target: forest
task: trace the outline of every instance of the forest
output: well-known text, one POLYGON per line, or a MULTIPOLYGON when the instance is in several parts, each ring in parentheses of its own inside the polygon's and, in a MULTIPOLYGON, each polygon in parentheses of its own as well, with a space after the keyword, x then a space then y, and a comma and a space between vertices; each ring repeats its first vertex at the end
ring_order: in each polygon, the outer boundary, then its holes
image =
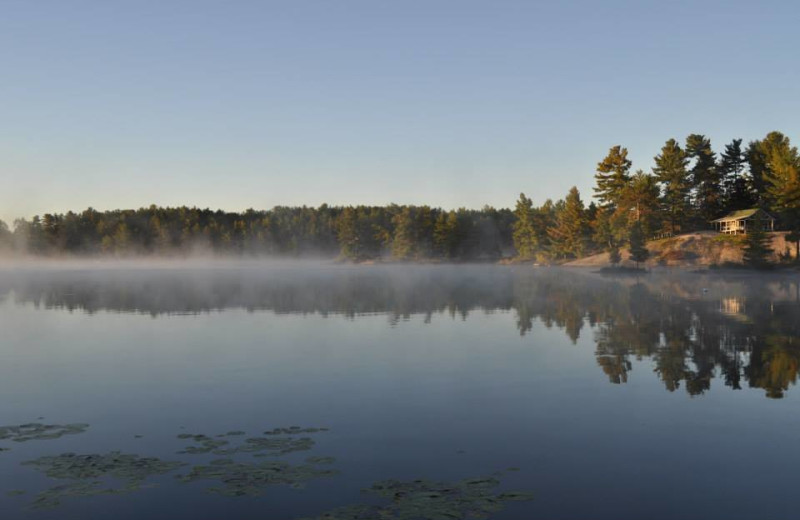
MULTIPOLYGON (((186 207, 156 207, 108 211, 84 210, 15 220, 11 227, 0 220, 0 250, 12 253, 42 255, 112 255, 117 256, 210 254, 338 257, 354 261, 385 259, 401 261, 492 261, 505 258, 553 264, 608 250, 612 264, 621 261, 620 248, 628 247, 631 261, 641 262, 647 258, 646 241, 709 228, 710 221, 732 211, 757 207, 768 211, 778 219, 778 228, 790 232, 787 239, 800 245, 800 156, 788 137, 777 131, 743 145, 743 139, 735 139, 716 152, 708 137, 691 133, 682 143, 670 138, 655 156, 649 171, 634 169, 626 148, 617 144, 597 165, 593 192, 588 205, 575 186, 560 201, 547 200, 538 207, 523 192, 513 210, 492 208, 447 210, 435 207, 410 205, 289 207, 234 212, 186 207)), ((753 264, 764 263, 768 250, 766 233, 754 232, 747 235, 745 259, 753 264)))

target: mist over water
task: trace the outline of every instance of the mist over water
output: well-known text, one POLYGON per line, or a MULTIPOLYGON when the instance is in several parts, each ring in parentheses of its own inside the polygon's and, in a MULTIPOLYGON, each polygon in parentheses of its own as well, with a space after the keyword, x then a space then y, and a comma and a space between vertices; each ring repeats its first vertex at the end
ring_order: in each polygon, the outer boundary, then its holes
POLYGON ((612 278, 581 270, 488 265, 349 265, 318 262, 196 262, 95 262, 6 264, 0 268, 0 393, 0 474, 0 501, 5 519, 105 518, 112 509, 118 518, 319 518, 418 518, 411 511, 490 518, 793 518, 792 474, 800 455, 794 448, 800 425, 795 384, 800 367, 798 282, 794 277, 656 272, 648 276, 612 278), (761 497, 757 504, 741 498, 744 486, 761 497), (397 496, 430 496, 439 496, 424 503, 397 496))

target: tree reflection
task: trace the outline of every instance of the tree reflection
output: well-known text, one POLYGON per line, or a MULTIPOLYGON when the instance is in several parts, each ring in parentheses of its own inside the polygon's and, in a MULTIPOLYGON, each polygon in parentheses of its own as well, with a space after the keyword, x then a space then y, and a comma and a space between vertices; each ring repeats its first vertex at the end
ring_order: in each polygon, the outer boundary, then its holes
POLYGON ((763 389, 768 398, 781 398, 797 381, 800 361, 800 287, 794 278, 777 274, 765 277, 665 273, 638 278, 607 278, 577 270, 500 266, 344 266, 323 268, 239 269, 64 271, 0 272, 0 300, 31 303, 39 307, 95 312, 102 311, 168 314, 203 313, 238 307, 253 312, 337 314, 352 318, 366 314, 386 314, 392 326, 418 315, 427 323, 441 316, 467 320, 472 312, 513 311, 518 332, 523 336, 540 326, 560 329, 576 344, 586 330, 592 333, 597 364, 613 385, 628 382, 635 367, 647 362, 668 391, 683 389, 693 396, 708 392, 715 377, 731 389, 741 389, 745 381, 749 387, 763 389))

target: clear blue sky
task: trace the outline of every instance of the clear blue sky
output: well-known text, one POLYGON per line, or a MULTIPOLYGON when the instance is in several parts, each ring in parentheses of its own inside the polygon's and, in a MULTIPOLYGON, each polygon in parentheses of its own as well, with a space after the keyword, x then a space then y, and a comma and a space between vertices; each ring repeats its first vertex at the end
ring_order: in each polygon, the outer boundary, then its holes
POLYGON ((52 211, 183 204, 235 210, 286 204, 426 203, 446 207, 512 206, 521 190, 538 202, 561 196, 576 184, 588 200, 595 166, 613 144, 629 147, 636 168, 650 169, 653 157, 667 138, 705 132, 718 150, 733 137, 758 138, 776 128, 800 140, 800 3, 793 1, 513 1, 491 0, 242 1, 0 0, 0 219, 52 211))

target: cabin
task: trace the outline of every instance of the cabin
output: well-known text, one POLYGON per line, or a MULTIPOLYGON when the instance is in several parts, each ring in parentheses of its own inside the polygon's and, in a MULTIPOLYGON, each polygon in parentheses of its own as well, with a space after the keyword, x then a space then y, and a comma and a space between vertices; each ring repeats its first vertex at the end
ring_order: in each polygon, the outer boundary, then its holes
POLYGON ((732 212, 725 216, 712 221, 715 229, 721 233, 731 234, 735 235, 740 234, 746 234, 748 229, 752 229, 760 220, 763 231, 774 231, 775 218, 770 215, 764 210, 757 208, 751 208, 732 212))

